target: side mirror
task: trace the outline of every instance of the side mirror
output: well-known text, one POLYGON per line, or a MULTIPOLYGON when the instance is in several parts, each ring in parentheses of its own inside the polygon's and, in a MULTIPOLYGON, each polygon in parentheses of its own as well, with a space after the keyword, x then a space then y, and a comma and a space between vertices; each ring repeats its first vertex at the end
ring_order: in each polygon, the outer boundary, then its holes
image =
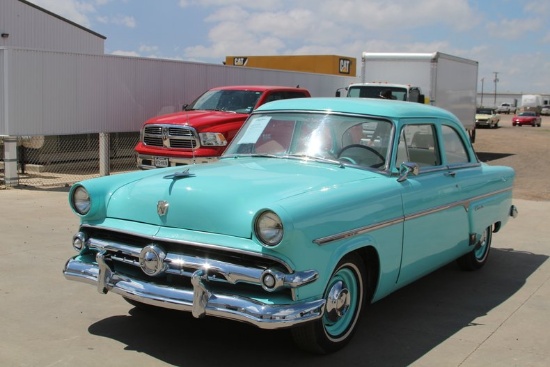
POLYGON ((335 97, 340 97, 341 95, 341 94, 340 90, 337 90, 335 94, 335 97))
POLYGON ((397 181, 400 182, 407 180, 409 174, 416 176, 419 174, 419 168, 418 164, 411 162, 405 162, 401 164, 399 174, 397 181))
POLYGON ((186 109, 188 106, 188 104, 183 104, 182 107, 182 111, 186 109))
POLYGON ((420 103, 425 104, 425 95, 421 94, 418 97, 418 101, 416 102, 420 103))

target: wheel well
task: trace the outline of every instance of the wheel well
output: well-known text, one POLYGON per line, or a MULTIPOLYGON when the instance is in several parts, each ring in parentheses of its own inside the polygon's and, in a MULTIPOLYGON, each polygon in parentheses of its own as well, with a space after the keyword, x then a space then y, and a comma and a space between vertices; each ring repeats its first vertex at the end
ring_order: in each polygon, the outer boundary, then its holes
POLYGON ((373 296, 376 289, 378 282, 380 271, 380 266, 379 257, 377 251, 372 246, 368 246, 360 249, 356 250, 365 265, 367 272, 365 281, 367 282, 368 286, 368 293, 366 296, 369 303, 371 302, 373 296))

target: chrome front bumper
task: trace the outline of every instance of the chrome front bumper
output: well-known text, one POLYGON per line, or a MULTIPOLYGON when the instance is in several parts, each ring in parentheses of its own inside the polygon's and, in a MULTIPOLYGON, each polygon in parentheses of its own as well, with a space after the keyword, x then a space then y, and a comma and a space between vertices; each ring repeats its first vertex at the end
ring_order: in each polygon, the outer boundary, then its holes
POLYGON ((264 329, 274 329, 288 327, 320 318, 323 314, 325 303, 324 299, 281 305, 266 304, 250 298, 236 295, 215 294, 208 288, 207 275, 204 270, 198 270, 194 272, 191 278, 193 289, 182 289, 131 278, 113 272, 104 259, 102 253, 98 253, 96 257, 97 264, 85 262, 74 257, 68 260, 63 271, 66 279, 95 285, 100 293, 106 293, 110 291, 126 298, 150 305, 176 310, 191 312, 194 317, 213 316, 249 323, 264 329))
MULTIPOLYGON (((213 163, 219 160, 219 157, 203 157, 187 158, 171 157, 167 157, 168 161, 168 167, 172 167, 186 165, 202 164, 209 163, 213 163)), ((147 170, 150 169, 163 168, 157 166, 154 164, 156 156, 152 155, 148 155, 138 154, 136 158, 137 160, 137 165, 139 169, 147 170)))

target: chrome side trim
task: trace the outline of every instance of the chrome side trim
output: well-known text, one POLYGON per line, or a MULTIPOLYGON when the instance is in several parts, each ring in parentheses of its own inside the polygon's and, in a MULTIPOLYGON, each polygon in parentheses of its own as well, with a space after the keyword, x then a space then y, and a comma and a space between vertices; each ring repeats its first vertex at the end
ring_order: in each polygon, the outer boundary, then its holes
POLYGON ((346 238, 355 236, 363 234, 372 231, 387 227, 404 221, 404 217, 400 217, 398 218, 389 220, 371 225, 363 227, 340 233, 316 239, 313 242, 319 245, 324 245, 328 243, 346 238))
POLYGON ((439 206, 404 216, 398 217, 370 225, 320 238, 313 240, 314 243, 318 245, 323 245, 346 238, 355 236, 383 228, 409 220, 411 220, 456 207, 461 206, 468 212, 471 202, 483 199, 503 193, 513 189, 510 187, 471 198, 467 200, 459 201, 439 206))
POLYGON ((204 270, 197 270, 192 277, 193 289, 184 289, 166 286, 131 278, 112 272, 102 255, 98 255, 97 260, 99 264, 87 263, 75 258, 69 259, 65 266, 63 272, 66 279, 85 283, 97 286, 101 293, 111 292, 142 303, 175 310, 191 312, 195 317, 214 316, 249 323, 264 329, 274 329, 288 327, 317 319, 323 316, 325 300, 321 299, 279 305, 263 303, 248 297, 224 294, 218 294, 209 289, 204 270))

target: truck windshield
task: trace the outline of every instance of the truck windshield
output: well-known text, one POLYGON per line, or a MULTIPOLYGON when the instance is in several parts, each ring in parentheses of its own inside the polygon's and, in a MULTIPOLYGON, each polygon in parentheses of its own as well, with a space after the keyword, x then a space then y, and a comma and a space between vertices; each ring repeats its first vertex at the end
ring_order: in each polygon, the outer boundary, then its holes
POLYGON ((393 131, 391 122, 386 120, 321 113, 266 112, 252 115, 241 129, 224 153, 223 157, 251 156, 298 159, 310 159, 321 160, 343 164, 383 170, 386 166, 387 158, 390 153, 390 142, 393 131))
POLYGON ((235 90, 211 90, 206 92, 196 99, 196 100, 184 109, 189 110, 207 110, 228 111, 238 113, 251 113, 262 93, 259 91, 235 90))
POLYGON ((407 90, 404 88, 386 86, 382 85, 378 86, 368 85, 370 86, 350 86, 348 90, 348 97, 373 98, 386 98, 381 96, 387 95, 391 91, 391 99, 403 101, 407 101, 407 90))

